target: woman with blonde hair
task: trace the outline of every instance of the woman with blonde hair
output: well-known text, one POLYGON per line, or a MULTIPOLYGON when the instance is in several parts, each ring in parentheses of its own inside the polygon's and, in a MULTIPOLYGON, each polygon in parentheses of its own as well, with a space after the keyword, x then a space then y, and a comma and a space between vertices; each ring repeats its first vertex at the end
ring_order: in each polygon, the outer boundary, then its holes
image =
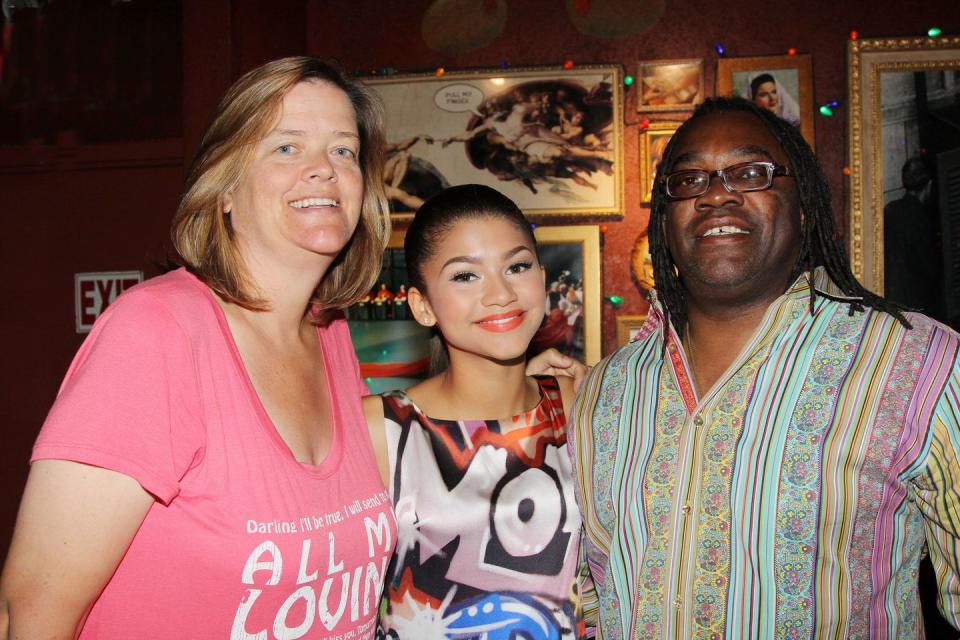
POLYGON ((345 322, 335 314, 373 286, 390 224, 382 189, 383 111, 372 91, 323 61, 300 56, 271 62, 244 75, 225 96, 197 154, 171 233, 183 268, 153 279, 124 294, 104 313, 76 356, 33 450, 32 465, 0 588, 0 638, 293 638, 372 633, 384 570, 393 548, 395 527, 360 405, 363 386, 345 322))
MULTIPOLYGON (((390 224, 383 187, 383 109, 372 91, 321 59, 296 57, 270 62, 246 74, 227 92, 202 142, 171 230, 182 268, 135 287, 116 300, 100 318, 75 357, 37 441, 13 539, 0 584, 0 638, 231 638, 372 637, 384 575, 395 544, 395 522, 359 399, 366 391, 341 310, 368 292, 376 279, 390 224)), ((565 365, 554 353, 540 365, 565 365)))
POLYGON ((364 423, 359 401, 363 390, 345 322, 333 315, 372 286, 390 225, 382 189, 383 110, 371 91, 324 61, 302 57, 274 61, 243 76, 226 95, 202 143, 173 224, 173 240, 185 267, 151 280, 120 297, 99 320, 75 358, 38 440, 0 590, 0 638, 314 637, 353 631, 359 636, 373 626, 384 563, 392 551, 394 526, 364 423))

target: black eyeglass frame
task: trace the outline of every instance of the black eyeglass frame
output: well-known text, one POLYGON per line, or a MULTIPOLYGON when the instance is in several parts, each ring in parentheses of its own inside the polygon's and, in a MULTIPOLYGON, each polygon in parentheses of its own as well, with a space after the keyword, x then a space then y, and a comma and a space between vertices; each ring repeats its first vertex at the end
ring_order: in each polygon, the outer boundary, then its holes
POLYGON ((763 161, 750 161, 736 164, 712 171, 701 169, 686 169, 673 172, 658 179, 663 185, 668 197, 675 200, 682 200, 699 197, 709 191, 713 177, 720 177, 723 187, 729 192, 742 193, 765 190, 772 187, 774 178, 780 176, 795 177, 794 173, 787 167, 773 162, 763 161), (727 172, 747 166, 760 166, 764 168, 767 176, 766 185, 737 190, 727 183, 727 172), (685 196, 676 196, 670 192, 669 183, 670 178, 682 174, 691 174, 706 175, 707 179, 701 192, 685 196))

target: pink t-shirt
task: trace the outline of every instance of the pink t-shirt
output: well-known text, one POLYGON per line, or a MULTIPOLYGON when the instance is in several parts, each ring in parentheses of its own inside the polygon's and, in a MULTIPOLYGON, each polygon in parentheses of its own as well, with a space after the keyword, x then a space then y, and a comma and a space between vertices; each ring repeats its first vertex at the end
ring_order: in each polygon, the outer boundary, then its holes
POLYGON ((108 585, 94 605, 80 637, 84 639, 217 638, 246 639, 373 638, 379 595, 396 538, 395 520, 381 480, 360 403, 363 387, 346 323, 340 319, 318 330, 334 417, 334 433, 329 454, 319 466, 298 463, 271 423, 243 366, 222 310, 204 284, 182 269, 151 280, 126 292, 102 315, 77 354, 35 446, 32 459, 65 459, 112 469, 131 476, 157 498, 108 585))

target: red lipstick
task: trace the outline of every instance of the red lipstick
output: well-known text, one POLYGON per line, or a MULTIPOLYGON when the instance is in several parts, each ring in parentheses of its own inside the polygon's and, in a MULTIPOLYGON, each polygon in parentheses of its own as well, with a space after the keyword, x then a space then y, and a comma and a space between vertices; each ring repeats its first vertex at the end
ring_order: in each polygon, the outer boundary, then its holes
POLYGON ((514 329, 522 324, 525 316, 525 312, 520 310, 491 315, 481 318, 475 322, 479 327, 487 331, 494 332, 506 332, 514 329))

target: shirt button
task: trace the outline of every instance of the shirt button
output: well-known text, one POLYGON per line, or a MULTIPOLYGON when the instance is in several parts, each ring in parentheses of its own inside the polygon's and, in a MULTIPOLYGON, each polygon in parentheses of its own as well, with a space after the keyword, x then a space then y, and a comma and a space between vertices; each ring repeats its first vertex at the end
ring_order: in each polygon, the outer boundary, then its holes
POLYGON ((689 505, 685 504, 681 507, 681 511, 684 516, 688 515, 691 511, 691 507, 689 505))
POLYGON ((673 604, 675 608, 680 609, 682 606, 682 599, 678 597, 673 600, 673 604))
POLYGON ((700 427, 704 424, 704 422, 703 417, 699 415, 695 417, 694 422, 695 426, 700 427))

